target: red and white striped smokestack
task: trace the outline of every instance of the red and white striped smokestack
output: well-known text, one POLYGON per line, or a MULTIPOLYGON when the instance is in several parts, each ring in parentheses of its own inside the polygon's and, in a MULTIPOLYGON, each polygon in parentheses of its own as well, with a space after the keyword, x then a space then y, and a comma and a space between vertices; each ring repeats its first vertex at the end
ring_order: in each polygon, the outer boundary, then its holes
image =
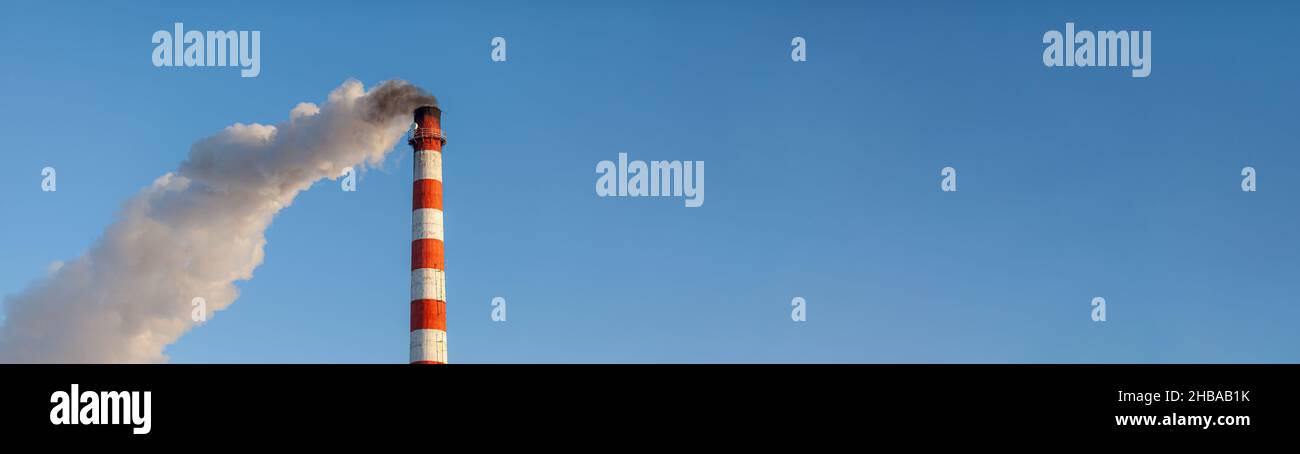
POLYGON ((414 111, 414 126, 408 142, 413 148, 415 167, 414 173, 411 272, 410 364, 444 364, 448 362, 446 324, 446 310, 442 197, 442 147, 445 141, 440 124, 441 110, 435 106, 421 106, 414 111))

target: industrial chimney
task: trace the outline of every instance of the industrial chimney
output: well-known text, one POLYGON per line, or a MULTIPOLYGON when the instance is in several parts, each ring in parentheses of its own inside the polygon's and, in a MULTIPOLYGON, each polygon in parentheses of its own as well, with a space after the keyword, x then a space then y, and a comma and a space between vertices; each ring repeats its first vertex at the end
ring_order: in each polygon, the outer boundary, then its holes
POLYGON ((408 143, 414 148, 414 167, 411 275, 410 364, 447 364, 446 310, 442 194, 442 161, 441 150, 445 141, 440 124, 441 111, 437 106, 426 105, 414 110, 414 122, 408 143))

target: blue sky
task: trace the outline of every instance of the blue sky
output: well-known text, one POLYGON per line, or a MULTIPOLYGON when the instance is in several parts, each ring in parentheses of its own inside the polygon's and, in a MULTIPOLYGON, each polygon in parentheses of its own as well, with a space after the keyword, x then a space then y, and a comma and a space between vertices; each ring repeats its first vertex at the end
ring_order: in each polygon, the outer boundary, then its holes
MULTIPOLYGON (((1297 158, 1300 64, 1288 57, 1300 7, 1280 2, 979 2, 703 2, 396 2, 223 2, 219 4, 6 2, 1 15, 0 200, 0 294, 17 294, 54 261, 76 258, 95 240, 126 198, 179 164, 192 143, 234 122, 281 122, 298 102, 319 102, 344 80, 408 79, 438 95, 445 111, 445 186, 450 356, 451 362, 1297 362, 1300 260, 1297 158), (685 209, 680 199, 598 198, 594 165, 622 152, 633 158, 706 161, 705 206, 685 209), (198 30, 261 30, 261 75, 244 79, 232 68, 154 68, 150 36, 176 22, 198 30), (1071 21, 1086 30, 1152 30, 1152 76, 1133 79, 1125 68, 1045 68, 1041 37, 1071 21), (941 193, 939 169, 957 168, 959 192, 941 193), (1108 322, 1092 323, 1089 302, 1098 295, 1108 301, 1108 322), (1258 169, 1259 191, 1240 191, 1242 166, 1258 169), (508 39, 508 62, 489 60, 494 35, 508 39), (807 38, 808 62, 790 61, 790 39, 807 38), (58 169, 58 192, 39 191, 44 166, 58 169), (507 299, 508 322, 490 321, 490 300, 507 299), (807 322, 789 320, 793 297, 808 301, 807 322)), ((166 349, 173 362, 406 362, 407 353, 411 155, 402 144, 381 168, 367 170, 352 194, 323 181, 279 215, 269 231, 266 259, 235 304, 166 349)))

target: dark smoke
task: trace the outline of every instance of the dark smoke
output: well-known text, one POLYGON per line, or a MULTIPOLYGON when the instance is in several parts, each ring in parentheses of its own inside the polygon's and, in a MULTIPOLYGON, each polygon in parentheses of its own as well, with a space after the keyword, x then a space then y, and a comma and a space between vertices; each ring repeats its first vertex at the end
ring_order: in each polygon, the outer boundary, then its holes
POLYGON ((425 105, 438 106, 437 98, 411 83, 401 80, 384 81, 367 95, 364 118, 368 121, 375 122, 385 121, 395 116, 408 115, 417 107, 425 105))

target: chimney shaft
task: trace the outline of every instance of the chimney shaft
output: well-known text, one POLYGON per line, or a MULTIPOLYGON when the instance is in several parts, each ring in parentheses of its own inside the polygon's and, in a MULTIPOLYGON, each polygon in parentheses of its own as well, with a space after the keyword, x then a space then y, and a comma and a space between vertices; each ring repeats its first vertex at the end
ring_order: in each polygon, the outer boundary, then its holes
POLYGON ((442 147, 445 142, 440 125, 441 110, 434 106, 421 106, 414 111, 414 126, 408 142, 414 149, 414 168, 411 270, 410 364, 447 364, 446 310, 442 197, 442 147))

